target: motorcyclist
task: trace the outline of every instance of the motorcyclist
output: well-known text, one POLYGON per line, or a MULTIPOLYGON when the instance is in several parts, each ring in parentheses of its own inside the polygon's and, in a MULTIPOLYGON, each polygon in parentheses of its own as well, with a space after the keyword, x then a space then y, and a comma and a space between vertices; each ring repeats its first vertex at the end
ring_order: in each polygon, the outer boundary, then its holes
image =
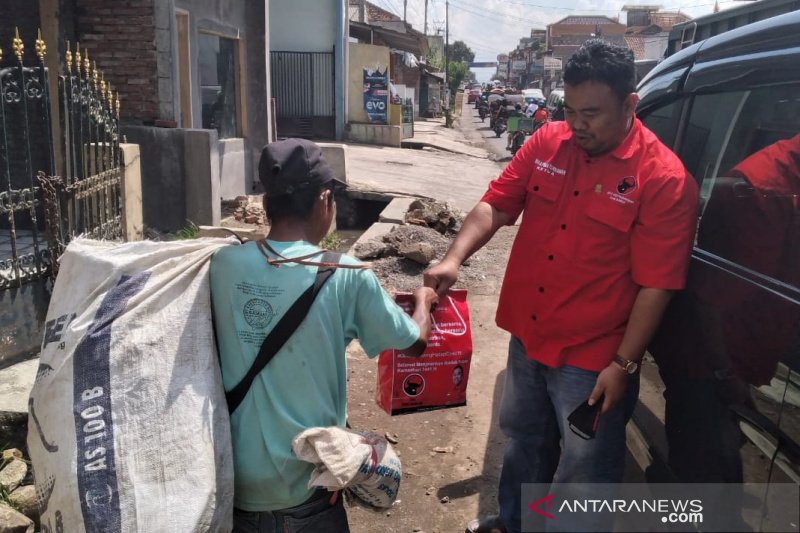
POLYGON ((558 101, 556 110, 553 114, 552 121, 561 121, 565 120, 564 113, 564 101, 561 97, 558 101))
POLYGON ((490 113, 490 108, 486 96, 482 95, 480 98, 478 106, 479 111, 479 115, 482 122, 490 113))
MULTIPOLYGON (((520 117, 525 116, 525 114, 523 113, 521 104, 517 103, 513 108, 511 106, 507 106, 508 112, 508 118, 513 116, 520 117)), ((511 150, 511 145, 513 137, 515 132, 507 132, 507 143, 506 150, 511 150)))
POLYGON ((539 103, 538 107, 533 115, 534 125, 535 129, 540 126, 545 122, 546 122, 548 118, 548 114, 545 108, 545 103, 539 103))

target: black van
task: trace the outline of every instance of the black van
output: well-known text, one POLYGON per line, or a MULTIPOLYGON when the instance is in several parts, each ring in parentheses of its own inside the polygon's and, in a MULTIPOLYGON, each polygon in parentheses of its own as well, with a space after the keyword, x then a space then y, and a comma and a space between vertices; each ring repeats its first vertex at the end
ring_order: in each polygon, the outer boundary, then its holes
MULTIPOLYGON (((637 112, 644 124, 678 155, 701 186, 700 213, 686 290, 676 294, 648 351, 658 365, 643 369, 642 394, 634 416, 632 436, 645 438, 640 455, 651 461, 647 479, 655 481, 764 483, 762 501, 770 500, 770 487, 780 483, 800 484, 800 12, 796 11, 734 29, 683 49, 656 66, 639 84, 640 103, 637 112)), ((798 530, 799 524, 771 525, 782 530, 798 530)))

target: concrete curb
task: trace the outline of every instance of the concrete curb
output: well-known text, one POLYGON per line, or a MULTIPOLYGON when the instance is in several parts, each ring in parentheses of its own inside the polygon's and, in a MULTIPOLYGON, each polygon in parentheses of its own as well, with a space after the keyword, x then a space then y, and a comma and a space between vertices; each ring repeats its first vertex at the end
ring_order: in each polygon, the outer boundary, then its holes
POLYGON ((39 357, 21 362, 0 370, 0 413, 20 413, 27 416, 28 410, 28 399, 36 377, 39 363, 39 357))
POLYGON ((401 224, 405 224, 405 216, 410 206, 417 198, 404 197, 402 198, 394 198, 380 214, 378 218, 378 222, 384 223, 401 224))
POLYGON ((356 241, 350 248, 347 253, 350 255, 354 255, 355 248, 360 244, 373 239, 379 238, 388 233, 398 225, 398 224, 379 222, 371 225, 356 241))
POLYGON ((416 140, 412 138, 410 139, 404 139, 401 143, 401 147, 404 148, 416 149, 429 148, 480 159, 489 159, 489 154, 487 153, 483 155, 477 155, 461 149, 451 148, 441 144, 422 140, 416 140))

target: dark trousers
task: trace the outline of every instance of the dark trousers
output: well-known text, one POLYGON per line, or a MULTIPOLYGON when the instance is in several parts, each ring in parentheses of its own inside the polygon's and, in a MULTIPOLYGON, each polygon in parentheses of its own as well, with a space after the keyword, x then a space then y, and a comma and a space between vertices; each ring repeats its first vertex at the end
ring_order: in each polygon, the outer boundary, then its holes
POLYGON ((332 493, 320 488, 306 502, 294 507, 276 511, 252 512, 234 509, 234 520, 233 533, 349 533, 349 528, 341 492, 332 493))

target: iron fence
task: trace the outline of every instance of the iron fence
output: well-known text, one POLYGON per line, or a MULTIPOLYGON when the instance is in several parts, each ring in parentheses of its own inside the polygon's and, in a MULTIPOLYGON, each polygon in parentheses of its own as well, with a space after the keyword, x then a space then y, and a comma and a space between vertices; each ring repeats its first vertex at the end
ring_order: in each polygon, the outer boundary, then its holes
POLYGON ((15 287, 57 272, 57 260, 67 243, 77 235, 108 239, 122 239, 122 184, 118 121, 120 101, 86 52, 82 54, 78 43, 74 55, 68 42, 63 75, 59 76, 57 101, 53 102, 49 89, 49 72, 45 65, 46 45, 40 34, 35 42, 35 56, 26 64, 24 44, 17 31, 12 44, 13 55, 5 61, 0 47, 0 289, 15 287), (52 120, 53 106, 58 110, 59 119, 55 128, 52 120))

